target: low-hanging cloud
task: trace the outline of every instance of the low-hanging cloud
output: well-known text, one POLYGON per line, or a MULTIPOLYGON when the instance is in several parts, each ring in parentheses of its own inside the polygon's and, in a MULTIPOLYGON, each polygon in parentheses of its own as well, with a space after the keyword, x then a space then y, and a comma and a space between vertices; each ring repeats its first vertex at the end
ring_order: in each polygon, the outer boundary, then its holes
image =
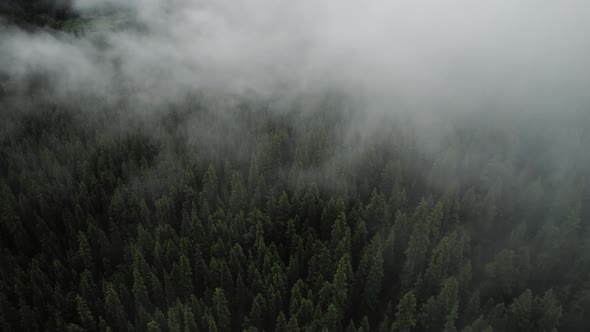
POLYGON ((66 96, 77 94, 105 97, 125 96, 149 105, 158 105, 195 91, 206 89, 230 93, 253 93, 265 96, 280 94, 287 95, 332 89, 359 95, 376 102, 366 108, 388 111, 396 108, 417 112, 421 110, 482 110, 499 109, 511 112, 526 110, 551 112, 579 111, 588 105, 590 80, 590 42, 585 33, 590 27, 590 4, 586 1, 505 0, 495 1, 448 0, 396 1, 319 0, 289 1, 250 0, 244 1, 132 0, 123 5, 118 1, 76 0, 73 7, 83 16, 98 13, 117 13, 133 24, 131 28, 97 32, 85 38, 54 32, 25 32, 4 27, 0 39, 0 70, 16 81, 38 71, 47 73, 57 94, 66 96))
MULTIPOLYGON (((49 83, 44 89, 50 98, 61 99, 67 104, 76 98, 89 97, 112 103, 126 121, 122 126, 139 121, 136 110, 155 112, 184 101, 183 97, 205 91, 207 107, 213 109, 223 126, 215 127, 191 117, 181 125, 189 145, 207 146, 225 135, 248 139, 249 133, 235 115, 239 109, 231 96, 251 97, 268 103, 274 112, 296 106, 303 111, 340 111, 339 107, 352 110, 337 149, 326 155, 320 166, 298 171, 302 176, 315 179, 333 176, 335 166, 362 161, 377 141, 397 145, 387 135, 392 131, 405 131, 419 153, 433 164, 432 183, 446 192, 477 180, 498 187, 500 182, 518 184, 530 168, 548 168, 542 176, 565 188, 582 180, 580 174, 587 174, 590 113, 590 39, 585 36, 590 27, 590 1, 510 0, 481 1, 459 0, 432 1, 284 0, 139 0, 121 1, 76 0, 73 8, 80 16, 124 22, 122 28, 90 30, 83 36, 49 30, 25 31, 9 26, 0 27, 0 78, 8 77, 14 89, 25 89, 30 79, 42 74, 49 83), (489 133, 489 139, 471 143, 468 135, 464 145, 451 144, 456 129, 469 128, 469 133, 489 133), (498 162, 506 153, 526 160, 527 166, 498 162), (322 98, 333 93, 344 100, 325 107, 322 98), (494 145, 509 145, 520 140, 513 149, 492 149, 494 145), (400 115, 397 122, 383 121, 383 117, 400 115)), ((230 149, 232 157, 248 160, 249 156, 230 149)), ((303 132, 309 130, 303 122, 293 125, 303 132)))

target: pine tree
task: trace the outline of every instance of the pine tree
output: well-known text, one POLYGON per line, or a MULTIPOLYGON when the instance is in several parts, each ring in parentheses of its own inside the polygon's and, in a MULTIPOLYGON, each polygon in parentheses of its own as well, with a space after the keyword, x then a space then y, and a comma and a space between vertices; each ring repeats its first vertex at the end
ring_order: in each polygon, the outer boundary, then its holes
POLYGON ((244 187, 244 184, 241 173, 239 171, 235 171, 232 173, 231 188, 231 192, 229 201, 230 209, 233 213, 237 213, 246 207, 246 191, 244 187))
POLYGON ((357 330, 354 324, 354 321, 351 319, 347 327, 346 332, 356 332, 357 330))
POLYGON ((172 285, 170 278, 167 272, 164 272, 164 290, 166 295, 166 299, 169 306, 173 305, 176 301, 177 297, 176 292, 173 286, 172 285))
POLYGON ((161 329, 159 325, 156 321, 153 320, 149 322, 147 326, 147 331, 150 332, 161 332, 161 329))
POLYGON ((538 324, 538 331, 552 331, 557 329, 559 325, 559 322, 562 316, 562 308, 561 306, 553 294, 553 290, 551 289, 546 291, 543 297, 540 301, 539 306, 540 316, 538 324))
POLYGON ((216 321, 216 324, 219 330, 224 331, 229 331, 231 326, 231 314, 226 301, 223 289, 219 288, 216 288, 213 298, 213 311, 214 317, 216 321))
POLYGON ((523 331, 531 331, 533 327, 531 322, 532 316, 532 306, 533 298, 531 289, 526 289, 520 296, 515 299, 508 309, 508 314, 510 323, 514 330, 523 331))
POLYGON ((427 203, 423 200, 415 211, 415 222, 408 246, 405 252, 406 258, 401 277, 403 287, 408 289, 416 277, 422 270, 426 261, 426 256, 430 244, 429 240, 430 236, 430 220, 427 215, 427 203))
POLYGON ((367 332, 371 331, 369 321, 367 316, 364 316, 362 320, 361 321, 359 328, 357 331, 360 331, 367 332))
POLYGON ((371 195, 370 201, 365 210, 365 219, 367 222, 369 232, 372 234, 376 233, 379 230, 383 229, 391 223, 391 218, 389 208, 384 194, 379 192, 375 188, 371 195))
POLYGON ((127 325, 127 320, 126 316, 125 311, 122 305, 117 292, 111 283, 107 283, 105 286, 105 309, 106 319, 109 325, 110 326, 116 329, 126 329, 127 325))
POLYGON ((279 332, 286 332, 287 330, 287 323, 286 318, 283 312, 281 311, 277 317, 276 323, 275 324, 274 331, 279 332))
POLYGON ((91 250, 89 242, 83 232, 79 232, 78 237, 78 244, 79 246, 77 256, 79 261, 80 271, 82 271, 86 269, 92 272, 95 271, 94 259, 93 259, 91 250))
POLYGON ((148 295, 147 289, 144 282, 143 278, 138 270, 134 268, 133 275, 133 288, 132 290, 134 298, 134 302, 137 307, 141 306, 149 308, 151 307, 151 304, 148 295))
POLYGON ((184 300, 193 293, 193 281, 191 264, 186 256, 183 253, 179 258, 179 262, 174 264, 171 273, 171 280, 175 286, 175 294, 184 300))
POLYGON ((210 164, 204 176, 203 181, 203 188, 202 195, 204 202, 206 202, 209 207, 215 207, 217 203, 218 191, 218 181, 214 165, 210 164))
POLYGON ((350 258, 346 253, 340 260, 336 271, 334 275, 333 282, 333 297, 332 301, 338 311, 340 319, 342 317, 343 313, 347 311, 348 307, 349 290, 350 284, 352 280, 352 269, 351 265, 350 258))
POLYGON ((329 239, 330 231, 337 218, 345 211, 344 204, 341 199, 336 200, 330 199, 327 204, 322 213, 319 234, 321 239, 324 240, 329 239))
POLYGON ((92 308, 99 308, 91 302, 91 301, 98 302, 98 289, 95 282, 91 272, 88 270, 84 270, 80 276, 80 285, 79 287, 80 291, 80 295, 88 305, 90 301, 89 307, 92 308))
POLYGON ((290 332, 298 332, 301 330, 296 316, 292 316, 289 321, 287 327, 287 331, 290 332))
POLYGON ((365 222, 363 220, 359 219, 356 224, 353 234, 352 243, 352 259, 353 267, 357 266, 360 259, 361 254, 363 250, 366 246, 368 241, 368 233, 365 222))
POLYGON ((351 247, 351 235, 350 230, 348 226, 344 212, 341 212, 338 217, 332 226, 332 229, 330 241, 330 249, 332 254, 333 260, 339 260, 342 256, 346 254, 350 255, 351 247))
POLYGON ((416 310, 416 299, 412 291, 406 293, 397 306, 397 310, 395 316, 395 320, 392 326, 393 331, 407 332, 411 330, 416 324, 416 320, 415 316, 416 310))
POLYGON ((185 304, 184 308, 183 317, 184 332, 198 332, 199 330, 192 311, 190 306, 185 304))
POLYGON ((266 301, 263 296, 259 293, 254 299, 251 308, 249 315, 248 313, 249 320, 251 324, 259 329, 264 329, 266 322, 266 318, 267 306, 266 301))
POLYGON ((207 318, 208 324, 208 331, 211 332, 218 332, 218 329, 215 320, 211 314, 208 314, 207 318))
POLYGON ((357 292, 362 294, 362 299, 363 307, 370 311, 374 310, 377 305, 379 295, 381 291, 384 273, 383 268, 382 245, 380 237, 376 236, 371 242, 365 252, 361 261, 357 275, 355 279, 357 292))
POLYGON ((325 315, 326 326, 329 331, 338 331, 342 330, 341 324, 340 323, 341 315, 338 310, 334 304, 330 304, 327 311, 325 315))
POLYGON ((183 332, 183 316, 182 305, 178 302, 174 305, 169 305, 167 317, 167 323, 168 327, 171 332, 183 332))
POLYGON ((80 326, 88 330, 94 330, 96 325, 94 318, 91 311, 86 303, 80 295, 76 295, 76 308, 78 315, 80 326))

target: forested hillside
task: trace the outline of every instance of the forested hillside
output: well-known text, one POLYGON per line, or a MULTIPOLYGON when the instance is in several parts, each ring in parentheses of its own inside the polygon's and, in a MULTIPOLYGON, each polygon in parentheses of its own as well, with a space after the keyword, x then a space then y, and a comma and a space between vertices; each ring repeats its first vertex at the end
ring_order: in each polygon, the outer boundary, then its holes
POLYGON ((582 155, 569 154, 590 141, 580 118, 570 119, 563 134, 576 138, 572 147, 542 140, 544 127, 531 118, 512 124, 480 118, 455 123, 428 146, 429 135, 401 118, 383 116, 380 126, 361 131, 359 112, 348 107, 345 96, 327 96, 285 107, 266 101, 241 98, 209 98, 199 95, 155 113, 126 109, 126 105, 84 101, 64 103, 50 99, 6 96, 1 100, 0 161, 0 324, 2 331, 340 331, 583 331, 590 323, 590 260, 588 167, 582 155))
POLYGON ((590 327, 590 45, 590 1, 578 0, 411 1, 371 0, 0 0, 0 331, 181 332, 203 331, 522 332, 589 331, 590 327))

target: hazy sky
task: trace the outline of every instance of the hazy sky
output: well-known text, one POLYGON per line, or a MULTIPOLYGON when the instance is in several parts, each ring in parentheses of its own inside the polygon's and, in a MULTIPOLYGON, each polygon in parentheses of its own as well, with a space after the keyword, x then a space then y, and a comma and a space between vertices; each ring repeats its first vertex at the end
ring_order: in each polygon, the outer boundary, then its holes
MULTIPOLYGON (((54 86, 60 94, 86 93, 109 97, 123 92, 149 104, 174 100, 180 94, 204 88, 236 93, 251 91, 264 95, 339 89, 377 101, 374 108, 386 110, 399 107, 415 110, 527 110, 558 112, 587 108, 590 94, 590 1, 512 0, 477 1, 469 0, 370 1, 350 0, 246 0, 240 1, 134 0, 126 2, 125 9, 144 28, 102 33, 102 43, 95 43, 94 39, 39 32, 32 34, 5 28, 0 37, 0 68, 12 77, 24 76, 35 70, 43 70, 54 74, 54 86)), ((78 0, 75 5, 81 13, 89 15, 98 8, 117 1, 78 0)))

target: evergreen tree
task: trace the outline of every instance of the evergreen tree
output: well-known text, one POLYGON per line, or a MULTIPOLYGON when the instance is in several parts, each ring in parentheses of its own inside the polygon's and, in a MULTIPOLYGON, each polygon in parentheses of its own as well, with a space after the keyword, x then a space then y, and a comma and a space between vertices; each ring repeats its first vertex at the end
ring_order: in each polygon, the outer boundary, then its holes
POLYGON ((508 314, 510 323, 514 330, 523 331, 529 331, 533 329, 532 322, 532 310, 533 298, 532 293, 530 289, 526 289, 520 296, 515 299, 513 303, 509 306, 508 310, 508 314))
POLYGON ((159 325, 156 321, 153 320, 148 323, 147 330, 149 332, 161 332, 161 329, 159 325))
POLYGON ((429 240, 430 236, 430 219, 427 214, 427 203, 423 200, 416 210, 414 218, 414 227, 410 237, 408 246, 405 252, 406 258, 401 277, 402 283, 406 289, 409 287, 415 278, 422 270, 426 261, 426 256, 430 244, 429 240))
POLYGON ((82 327, 88 330, 95 330, 96 323, 92 314, 88 306, 84 300, 81 296, 77 295, 76 298, 76 307, 81 328, 82 327))
POLYGON ((416 320, 415 316, 416 310, 416 299, 412 291, 410 291, 404 295, 397 306, 397 310, 395 316, 395 320, 392 326, 393 331, 407 332, 411 330, 416 324, 416 320))
POLYGON ((251 324, 259 329, 264 329, 266 322, 267 303, 263 296, 259 293, 255 297, 251 307, 250 313, 248 315, 249 320, 251 324))
POLYGON ((543 297, 539 302, 540 317, 538 325, 538 329, 541 331, 552 331, 557 329, 560 320, 562 316, 562 308, 557 300, 554 295, 552 289, 546 291, 543 297))
POLYGON ((240 211, 245 208, 246 201, 246 192, 243 181, 241 173, 238 171, 234 171, 232 175, 231 188, 231 192, 229 201, 230 209, 234 214, 240 211))
POLYGON ((107 323, 112 327, 118 329, 125 329, 127 326, 127 320, 125 310, 122 305, 117 292, 111 283, 107 283, 105 286, 105 311, 107 323))
POLYGON ((283 312, 281 311, 277 317, 276 323, 275 324, 274 331, 281 332, 286 332, 287 330, 287 323, 286 318, 283 312))
POLYGON ((226 331, 230 330, 231 322, 231 314, 222 288, 216 288, 213 298, 213 311, 216 322, 217 327, 222 331, 226 331))

